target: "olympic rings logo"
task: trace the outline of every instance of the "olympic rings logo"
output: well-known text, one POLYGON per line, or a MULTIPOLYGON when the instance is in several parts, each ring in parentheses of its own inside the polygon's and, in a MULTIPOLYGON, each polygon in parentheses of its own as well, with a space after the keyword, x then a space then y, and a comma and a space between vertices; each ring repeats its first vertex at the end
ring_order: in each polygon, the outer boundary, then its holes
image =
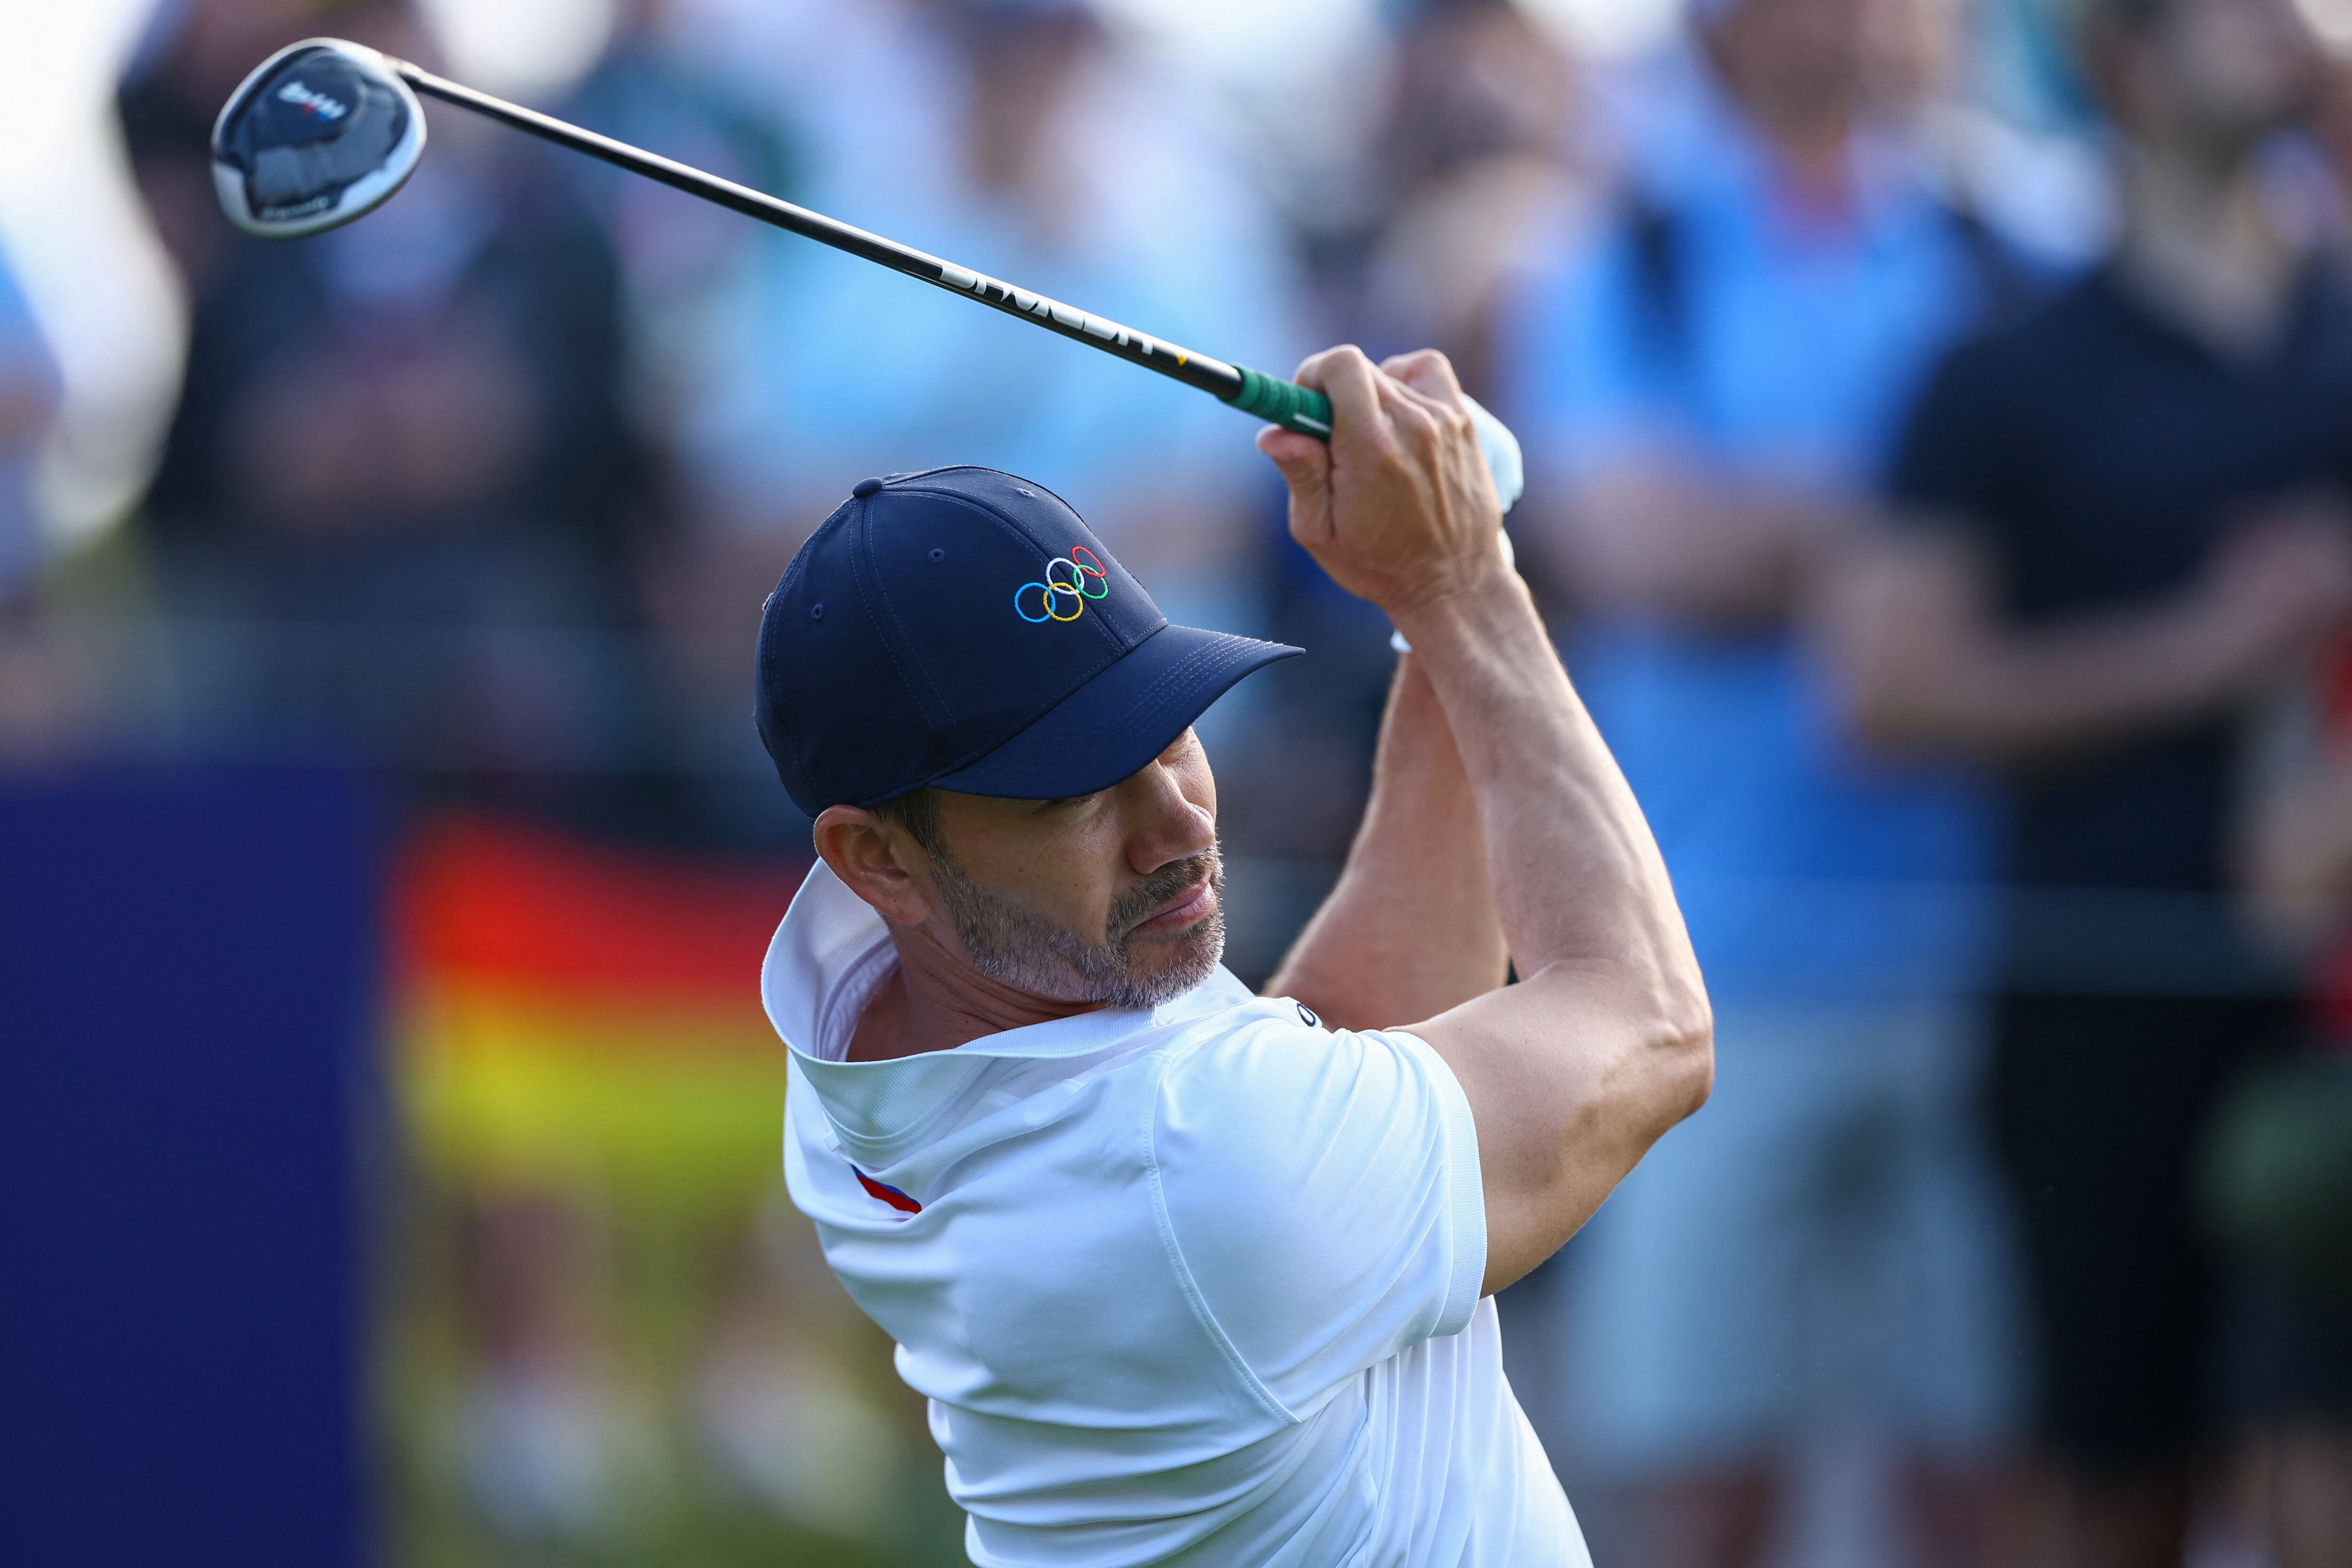
POLYGON ((1044 580, 1026 583, 1015 590, 1015 612, 1025 621, 1034 624, 1074 621, 1083 616, 1087 601, 1105 598, 1108 591, 1107 575, 1097 557, 1085 546, 1073 546, 1067 556, 1054 558, 1046 567, 1044 580), (1029 614, 1025 595, 1034 591, 1040 595, 1040 614, 1029 614))

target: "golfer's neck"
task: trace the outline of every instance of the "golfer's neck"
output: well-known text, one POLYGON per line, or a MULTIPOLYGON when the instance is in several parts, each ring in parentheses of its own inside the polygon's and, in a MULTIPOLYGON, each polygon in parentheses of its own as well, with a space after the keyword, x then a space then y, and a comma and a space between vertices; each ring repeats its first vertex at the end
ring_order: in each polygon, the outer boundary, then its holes
POLYGON ((1040 997, 979 973, 924 929, 893 926, 890 932, 900 962, 868 1005, 853 1037, 848 1060, 885 1060, 952 1048, 982 1037, 1100 1009, 1102 1003, 1072 1003, 1040 997))

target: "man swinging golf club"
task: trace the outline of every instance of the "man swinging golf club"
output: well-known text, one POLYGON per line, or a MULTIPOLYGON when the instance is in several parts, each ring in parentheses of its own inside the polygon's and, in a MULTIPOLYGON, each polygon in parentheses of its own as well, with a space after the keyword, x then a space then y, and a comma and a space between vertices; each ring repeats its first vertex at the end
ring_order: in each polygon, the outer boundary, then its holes
POLYGON ((1571 1511, 1503 1375, 1492 1296, 1559 1247, 1661 1133, 1704 1100, 1712 1074, 1709 1010, 1665 874, 1642 816, 1574 693, 1499 542, 1500 505, 1451 369, 1434 353, 1374 364, 1341 347, 1301 369, 1336 408, 1331 443, 1269 427, 1259 438, 1289 483, 1291 531, 1340 585, 1384 608, 1411 643, 1389 700, 1368 814, 1338 886, 1261 998, 1223 972, 1214 784, 1192 721, 1243 674, 1298 650, 1169 625, 1074 512, 1037 484, 979 468, 865 479, 802 550, 766 605, 759 648, 759 727, 822 857, 776 934, 762 976, 766 1009, 793 1054, 784 1159, 791 1190, 850 1294, 897 1340, 899 1373, 924 1394, 977 1564, 1551 1565, 1590 1562, 1571 1511))
POLYGON ((224 106, 213 143, 223 208, 251 233, 295 238, 356 219, 395 193, 424 152, 419 91, 1012 314, 1275 421, 1259 439, 1291 485, 1291 531, 1340 584, 1385 608, 1411 642, 1385 716, 1370 810, 1340 881, 1261 1000, 1223 972, 1213 780, 1190 725, 1234 680, 1294 649, 1169 625, 1070 509, 1036 485, 974 468, 865 480, 802 550, 768 603, 758 651, 760 731, 823 856, 772 942, 761 983, 770 1016, 793 1052, 786 1174, 846 1288, 897 1340, 901 1374, 926 1395, 978 1564, 1586 1565, 1576 1521, 1503 1378, 1492 1295, 1557 1249, 1711 1080, 1711 1020, 1685 934, 1649 831, 1552 653, 1498 529, 1520 480, 1517 445, 1431 353, 1373 366, 1352 348, 1309 360, 1295 384, 1209 357, 335 39, 309 39, 263 61, 224 106))

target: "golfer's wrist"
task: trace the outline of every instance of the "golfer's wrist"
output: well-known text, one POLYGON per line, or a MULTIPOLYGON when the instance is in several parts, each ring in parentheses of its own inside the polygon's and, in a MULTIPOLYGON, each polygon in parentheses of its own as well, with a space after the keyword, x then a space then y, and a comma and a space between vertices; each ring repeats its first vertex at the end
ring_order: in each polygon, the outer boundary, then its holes
POLYGON ((1382 606, 1402 636, 1419 652, 1441 642, 1455 642, 1494 633, 1514 617, 1536 618, 1527 584, 1499 554, 1475 567, 1455 573, 1433 575, 1382 606))

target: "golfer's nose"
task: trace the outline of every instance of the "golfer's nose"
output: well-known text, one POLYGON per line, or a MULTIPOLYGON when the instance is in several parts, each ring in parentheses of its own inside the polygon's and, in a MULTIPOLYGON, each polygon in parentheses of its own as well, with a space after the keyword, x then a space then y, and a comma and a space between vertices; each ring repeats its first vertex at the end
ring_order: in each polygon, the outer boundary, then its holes
POLYGON ((1130 867, 1138 875, 1148 875, 1170 864, 1206 852, 1216 842, 1213 795, 1202 801, 1187 793, 1188 773, 1205 771, 1205 760, 1194 758, 1191 768, 1171 764, 1169 757, 1162 756, 1123 784, 1138 792, 1127 849, 1130 867))

